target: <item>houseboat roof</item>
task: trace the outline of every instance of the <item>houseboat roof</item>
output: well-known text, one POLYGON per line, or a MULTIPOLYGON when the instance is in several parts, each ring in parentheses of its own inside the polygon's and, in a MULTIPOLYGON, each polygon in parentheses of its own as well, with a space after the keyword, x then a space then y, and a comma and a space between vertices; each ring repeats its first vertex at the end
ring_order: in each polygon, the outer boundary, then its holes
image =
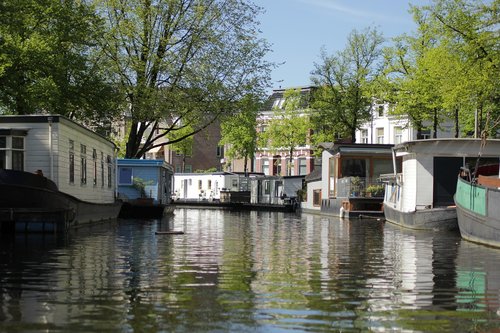
POLYGON ((175 175, 182 176, 208 176, 217 175, 221 176, 228 175, 233 175, 238 176, 238 174, 229 172, 221 171, 217 171, 215 172, 203 173, 199 172, 181 173, 177 173, 176 171, 175 175))
POLYGON ((305 177, 305 182, 307 183, 320 180, 322 179, 322 168, 321 166, 317 166, 314 170, 305 177))
POLYGON ((386 155, 391 154, 391 149, 395 146, 391 144, 367 144, 339 143, 341 144, 334 143, 333 145, 329 145, 331 148, 326 148, 328 146, 322 146, 325 147, 332 155, 339 154, 362 155, 386 155))
MULTIPOLYGON (((394 150, 399 157, 410 153, 424 155, 455 156, 455 157, 470 156, 476 156, 479 154, 481 146, 481 139, 469 138, 445 138, 441 139, 430 139, 409 141, 398 144, 394 147, 394 150)), ((485 157, 489 156, 493 157, 500 156, 500 140, 496 139, 488 139, 484 147, 482 148, 481 155, 485 157)))
MULTIPOLYGON (((29 115, 0 115, 0 124, 5 124, 14 123, 19 124, 42 123, 66 123, 75 125, 89 133, 89 134, 97 136, 107 141, 112 144, 116 147, 115 143, 106 137, 86 127, 81 124, 62 115, 56 114, 49 114, 45 115, 39 114, 33 114, 29 115)), ((22 129, 27 131, 30 129, 28 128, 22 129)), ((2 128, 3 131, 8 129, 2 128)))
POLYGON ((155 166, 164 167, 172 170, 172 166, 165 161, 160 159, 155 160, 153 159, 117 159, 117 162, 118 166, 130 166, 151 167, 157 167, 155 166))

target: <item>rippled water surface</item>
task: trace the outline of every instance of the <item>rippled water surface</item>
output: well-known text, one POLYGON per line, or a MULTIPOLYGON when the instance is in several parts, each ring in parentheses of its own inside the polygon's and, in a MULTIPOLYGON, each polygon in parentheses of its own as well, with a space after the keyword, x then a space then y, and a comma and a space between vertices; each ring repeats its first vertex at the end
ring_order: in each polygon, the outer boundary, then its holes
POLYGON ((343 220, 319 216, 276 213, 178 209, 170 219, 159 221, 123 220, 73 232, 66 237, 47 235, 4 235, 0 240, 0 331, 5 332, 397 332, 498 332, 500 328, 500 251, 465 241, 455 232, 417 232, 399 228, 376 220, 343 220), (155 230, 183 230, 183 235, 156 235, 155 230))

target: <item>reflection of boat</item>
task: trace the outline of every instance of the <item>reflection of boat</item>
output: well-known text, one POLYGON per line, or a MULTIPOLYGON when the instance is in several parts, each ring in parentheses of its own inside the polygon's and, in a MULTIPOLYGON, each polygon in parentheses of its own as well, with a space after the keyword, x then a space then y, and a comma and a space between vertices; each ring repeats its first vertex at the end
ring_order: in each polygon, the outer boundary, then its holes
POLYGON ((65 230, 70 227, 75 227, 91 222, 116 218, 120 209, 121 203, 94 203, 83 201, 73 196, 59 191, 55 183, 45 177, 22 171, 0 169, 0 229, 9 228, 19 231, 48 231, 65 230))
POLYGON ((497 315, 500 314, 500 267, 497 262, 500 262, 500 250, 465 241, 460 241, 457 256, 455 260, 456 266, 456 284, 457 296, 456 294, 457 305, 459 310, 480 311, 488 310, 497 315))
MULTIPOLYGON (((477 155, 482 141, 478 139, 430 139, 405 142, 395 146, 393 156, 395 163, 402 158, 402 172, 395 171, 388 179, 384 201, 384 213, 387 221, 406 227, 414 229, 457 229, 457 214, 453 199, 456 188, 456 175, 465 164, 473 161, 477 155)), ((500 141, 497 141, 497 145, 492 145, 483 152, 483 156, 495 156, 494 146, 498 152, 500 141)))
POLYGON ((469 170, 463 170, 459 175, 457 183, 457 188, 455 196, 455 201, 457 208, 458 221, 460 232, 463 238, 471 241, 497 247, 500 247, 500 181, 498 164, 492 166, 480 167, 476 173, 471 174, 469 170))

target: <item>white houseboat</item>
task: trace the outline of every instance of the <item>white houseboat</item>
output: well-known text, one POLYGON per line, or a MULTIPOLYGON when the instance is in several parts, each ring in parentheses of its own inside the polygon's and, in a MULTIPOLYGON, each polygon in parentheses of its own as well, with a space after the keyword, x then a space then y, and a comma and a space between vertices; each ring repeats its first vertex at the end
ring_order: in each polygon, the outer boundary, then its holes
MULTIPOLYGON (((453 198, 456 190, 457 180, 461 167, 473 166, 480 150, 481 139, 430 139, 405 142, 395 146, 393 150, 394 172, 388 178, 386 186, 384 202, 384 212, 386 221, 402 226, 414 229, 457 229, 457 213, 453 198)), ((498 156, 499 145, 488 145, 481 153, 483 158, 498 156)))
POLYGON ((60 115, 27 115, 23 116, 0 116, 0 230, 12 229, 22 231, 53 231, 78 226, 92 222, 116 218, 122 205, 115 200, 115 154, 116 146, 111 141, 80 125, 60 115))
POLYGON ((223 193, 232 191, 236 192, 242 190, 241 187, 245 185, 246 183, 242 176, 236 173, 224 172, 216 172, 212 173, 174 173, 174 186, 173 199, 178 202, 207 201, 220 201, 223 193))

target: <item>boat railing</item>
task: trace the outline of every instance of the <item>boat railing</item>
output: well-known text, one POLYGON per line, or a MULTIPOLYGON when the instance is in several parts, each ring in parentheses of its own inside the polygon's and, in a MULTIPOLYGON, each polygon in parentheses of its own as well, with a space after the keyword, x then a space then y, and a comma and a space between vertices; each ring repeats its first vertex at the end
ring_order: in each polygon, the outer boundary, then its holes
POLYGON ((336 191, 337 197, 384 197, 384 184, 380 178, 362 177, 345 177, 338 179, 337 183, 337 187, 336 191))

